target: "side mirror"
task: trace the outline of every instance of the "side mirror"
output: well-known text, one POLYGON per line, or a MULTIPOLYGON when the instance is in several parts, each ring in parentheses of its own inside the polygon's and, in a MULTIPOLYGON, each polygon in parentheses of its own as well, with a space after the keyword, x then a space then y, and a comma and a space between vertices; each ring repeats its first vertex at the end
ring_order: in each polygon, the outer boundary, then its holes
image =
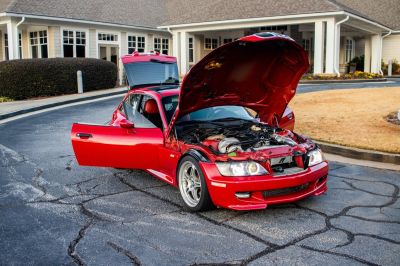
POLYGON ((130 129, 134 128, 134 123, 133 123, 130 121, 126 119, 122 119, 120 122, 120 127, 128 129, 130 129))

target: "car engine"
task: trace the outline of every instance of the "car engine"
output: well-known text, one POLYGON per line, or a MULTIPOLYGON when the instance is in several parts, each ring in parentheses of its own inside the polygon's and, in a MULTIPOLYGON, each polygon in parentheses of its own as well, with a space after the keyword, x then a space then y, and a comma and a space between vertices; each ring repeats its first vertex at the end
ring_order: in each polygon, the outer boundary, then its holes
POLYGON ((245 122, 238 125, 232 125, 222 126, 207 124, 197 125, 197 127, 184 127, 180 128, 178 136, 179 140, 185 143, 203 146, 211 150, 214 154, 218 155, 227 154, 235 152, 246 152, 269 149, 284 145, 294 146, 304 141, 295 134, 287 130, 286 130, 259 123, 258 124, 245 122))

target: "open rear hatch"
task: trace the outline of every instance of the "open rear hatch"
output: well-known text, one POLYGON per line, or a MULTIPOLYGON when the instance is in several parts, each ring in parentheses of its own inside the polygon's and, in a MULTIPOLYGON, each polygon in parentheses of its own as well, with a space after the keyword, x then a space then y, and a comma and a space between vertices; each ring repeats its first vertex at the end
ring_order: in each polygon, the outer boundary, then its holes
POLYGON ((177 65, 177 58, 165 55, 161 55, 158 53, 142 53, 134 52, 133 54, 127 55, 121 58, 128 81, 131 89, 147 86, 160 85, 179 85, 179 75, 177 65))

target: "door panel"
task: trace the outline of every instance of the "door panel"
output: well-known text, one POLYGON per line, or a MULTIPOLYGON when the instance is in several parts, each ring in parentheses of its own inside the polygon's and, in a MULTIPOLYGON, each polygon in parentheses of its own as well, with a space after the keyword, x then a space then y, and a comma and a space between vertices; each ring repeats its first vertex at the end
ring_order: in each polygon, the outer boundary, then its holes
POLYGON ((157 170, 160 169, 158 157, 158 148, 163 146, 163 136, 162 131, 158 128, 142 128, 126 129, 119 127, 96 125, 74 124, 71 131, 71 138, 74 151, 79 165, 90 166, 96 166, 122 168, 151 169, 157 170))

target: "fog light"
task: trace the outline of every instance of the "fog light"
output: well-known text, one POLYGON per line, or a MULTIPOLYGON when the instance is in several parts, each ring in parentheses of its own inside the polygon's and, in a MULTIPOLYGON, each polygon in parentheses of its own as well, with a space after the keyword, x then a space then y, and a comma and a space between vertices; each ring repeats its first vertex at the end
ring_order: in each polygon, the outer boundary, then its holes
POLYGON ((251 196, 251 192, 236 192, 235 195, 237 198, 250 198, 251 196))

